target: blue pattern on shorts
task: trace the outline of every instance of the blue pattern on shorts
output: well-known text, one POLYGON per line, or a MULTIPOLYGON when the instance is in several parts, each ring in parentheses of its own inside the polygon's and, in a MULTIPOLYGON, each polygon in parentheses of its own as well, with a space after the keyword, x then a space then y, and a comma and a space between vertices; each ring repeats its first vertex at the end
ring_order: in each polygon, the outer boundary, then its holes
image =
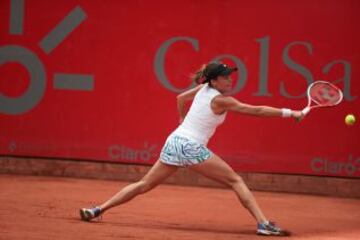
POLYGON ((188 166, 200 163, 210 158, 211 154, 210 150, 203 145, 178 135, 170 135, 161 151, 160 158, 161 161, 168 164, 180 166, 188 166))

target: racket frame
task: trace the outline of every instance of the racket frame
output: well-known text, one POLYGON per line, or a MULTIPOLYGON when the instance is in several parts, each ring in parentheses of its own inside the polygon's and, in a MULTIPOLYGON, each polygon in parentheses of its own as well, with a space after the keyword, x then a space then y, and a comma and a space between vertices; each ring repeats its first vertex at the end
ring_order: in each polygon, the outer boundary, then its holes
POLYGON ((320 80, 316 80, 318 81, 315 81, 308 86, 307 91, 308 103, 306 107, 302 110, 303 115, 307 115, 310 111, 311 109, 319 107, 330 107, 338 105, 342 100, 343 98, 343 94, 341 90, 338 87, 331 83, 326 81, 320 80), (329 85, 337 90, 338 90, 340 96, 338 101, 335 103, 331 105, 320 105, 318 102, 311 98, 310 93, 312 87, 316 84, 318 84, 319 83, 324 83, 329 85), (311 103, 314 102, 318 105, 315 105, 311 106, 311 103))

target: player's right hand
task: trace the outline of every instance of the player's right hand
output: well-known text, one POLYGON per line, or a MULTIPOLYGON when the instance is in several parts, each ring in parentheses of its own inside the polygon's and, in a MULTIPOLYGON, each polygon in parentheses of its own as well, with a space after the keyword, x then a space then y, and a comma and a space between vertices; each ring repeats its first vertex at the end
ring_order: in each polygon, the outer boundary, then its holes
POLYGON ((302 111, 298 111, 294 110, 292 112, 292 117, 294 117, 297 121, 301 121, 305 116, 302 111))

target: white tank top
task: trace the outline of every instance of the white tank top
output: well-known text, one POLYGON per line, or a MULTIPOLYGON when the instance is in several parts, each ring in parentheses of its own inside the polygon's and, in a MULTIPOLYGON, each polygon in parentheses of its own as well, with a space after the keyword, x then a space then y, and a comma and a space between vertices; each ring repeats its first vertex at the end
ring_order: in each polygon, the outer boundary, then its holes
POLYGON ((190 139, 202 144, 206 146, 209 140, 214 133, 218 125, 220 125, 224 121, 226 116, 226 112, 220 115, 214 114, 211 108, 211 102, 214 97, 221 94, 219 91, 211 87, 206 83, 197 93, 195 96, 191 106, 183 122, 173 133, 190 139))

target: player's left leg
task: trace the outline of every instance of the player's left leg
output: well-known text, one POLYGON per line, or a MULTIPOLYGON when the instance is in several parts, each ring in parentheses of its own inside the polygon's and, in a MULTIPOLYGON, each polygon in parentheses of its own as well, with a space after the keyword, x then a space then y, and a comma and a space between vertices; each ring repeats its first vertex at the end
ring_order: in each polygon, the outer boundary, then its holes
POLYGON ((159 159, 144 177, 140 180, 136 182, 130 184, 121 189, 121 190, 108 200, 101 205, 97 207, 91 208, 84 208, 80 209, 80 215, 82 220, 87 221, 97 217, 104 212, 109 209, 116 206, 127 202, 134 198, 140 194, 144 194, 154 188, 175 172, 179 167, 162 163, 159 159))
POLYGON ((111 198, 100 206, 103 212, 112 207, 119 205, 131 200, 139 194, 143 194, 151 190, 157 186, 176 171, 178 167, 162 163, 159 159, 144 177, 140 180, 134 183, 130 184, 122 189, 116 194, 111 198))

